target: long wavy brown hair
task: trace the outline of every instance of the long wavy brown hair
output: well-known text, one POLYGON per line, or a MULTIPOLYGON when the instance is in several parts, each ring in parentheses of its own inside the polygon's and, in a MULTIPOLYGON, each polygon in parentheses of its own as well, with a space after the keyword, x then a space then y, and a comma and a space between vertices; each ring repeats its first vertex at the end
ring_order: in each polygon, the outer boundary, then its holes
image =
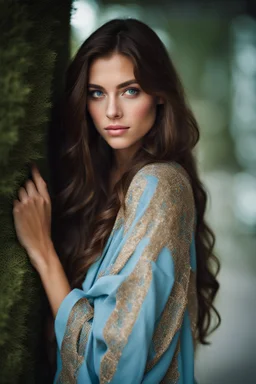
POLYGON ((148 163, 176 161, 186 170, 190 178, 195 200, 197 215, 197 221, 195 237, 197 258, 198 328, 198 341, 203 344, 210 344, 205 338, 218 327, 221 321, 219 314, 213 305, 219 286, 216 276, 221 265, 213 252, 215 241, 214 234, 205 221, 207 194, 199 178, 195 159, 192 151, 199 139, 199 127, 185 97, 183 86, 164 45, 154 31, 141 21, 129 18, 111 20, 95 31, 81 46, 67 69, 66 78, 66 87, 61 107, 59 146, 59 155, 54 176, 55 188, 53 199, 53 240, 64 267, 72 288, 80 288, 88 269, 101 254, 113 227, 120 205, 124 207, 125 195, 132 179, 138 170, 148 163), (144 136, 143 143, 129 163, 129 168, 115 185, 113 191, 109 194, 110 171, 113 165, 113 150, 98 133, 87 110, 87 97, 88 71, 92 61, 97 58, 111 55, 113 53, 119 53, 131 59, 134 66, 134 75, 140 86, 146 93, 163 98, 164 104, 157 105, 156 120, 149 132, 144 136), (218 323, 210 330, 214 313, 218 323))

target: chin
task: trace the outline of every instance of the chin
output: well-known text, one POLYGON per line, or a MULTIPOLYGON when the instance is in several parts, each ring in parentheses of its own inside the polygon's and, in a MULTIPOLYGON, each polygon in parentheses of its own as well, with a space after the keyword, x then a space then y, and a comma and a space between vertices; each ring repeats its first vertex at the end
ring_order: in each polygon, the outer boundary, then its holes
POLYGON ((131 143, 125 143, 123 142, 122 144, 121 140, 119 143, 115 138, 115 140, 107 141, 108 145, 113 149, 124 149, 128 148, 133 144, 131 143))
POLYGON ((126 149, 130 147, 130 145, 118 144, 120 145, 116 144, 117 145, 108 143, 112 149, 126 149))

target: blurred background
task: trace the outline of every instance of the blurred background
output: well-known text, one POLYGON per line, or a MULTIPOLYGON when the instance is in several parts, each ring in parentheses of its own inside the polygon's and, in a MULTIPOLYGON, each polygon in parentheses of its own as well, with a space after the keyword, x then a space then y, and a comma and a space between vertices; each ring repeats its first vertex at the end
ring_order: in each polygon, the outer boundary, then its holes
POLYGON ((215 304, 222 317, 221 327, 208 338, 212 345, 199 347, 196 359, 196 378, 200 384, 248 384, 256 382, 256 370, 255 366, 256 342, 255 322, 256 318, 256 149, 256 1, 165 1, 76 0, 71 20, 72 35, 70 43, 72 56, 86 37, 99 26, 110 19, 118 17, 135 17, 149 24, 158 34, 166 46, 182 79, 189 101, 201 128, 201 138, 196 150, 201 177, 209 194, 207 220, 216 235, 216 246, 215 251, 221 262, 221 270, 219 277, 221 288, 215 304))

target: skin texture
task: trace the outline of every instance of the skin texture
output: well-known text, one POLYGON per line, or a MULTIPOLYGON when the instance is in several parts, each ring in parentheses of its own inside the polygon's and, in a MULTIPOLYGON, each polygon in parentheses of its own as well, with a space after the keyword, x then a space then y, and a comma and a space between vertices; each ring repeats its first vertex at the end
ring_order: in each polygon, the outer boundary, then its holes
POLYGON ((156 115, 156 107, 157 103, 155 97, 144 92, 136 81, 134 74, 134 69, 132 61, 128 57, 114 52, 111 56, 98 58, 93 61, 90 67, 88 77, 88 92, 87 107, 96 128, 99 133, 109 145, 113 148, 116 160, 115 169, 124 170, 128 158, 132 156, 141 145, 145 134, 152 128, 156 115), (126 126, 130 128, 124 134, 114 137, 110 136, 104 128, 113 124, 126 126), (118 85, 131 80, 135 80, 129 85, 118 89, 118 85), (101 88, 94 85, 102 86, 101 88))

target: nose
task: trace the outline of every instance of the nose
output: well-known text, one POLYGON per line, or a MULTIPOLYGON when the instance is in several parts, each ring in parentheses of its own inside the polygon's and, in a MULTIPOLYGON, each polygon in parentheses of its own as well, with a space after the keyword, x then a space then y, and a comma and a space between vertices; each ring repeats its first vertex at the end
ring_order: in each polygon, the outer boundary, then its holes
POLYGON ((122 116, 122 112, 121 107, 116 98, 116 97, 112 96, 114 97, 109 97, 109 98, 106 111, 106 116, 110 119, 119 118, 122 116))

